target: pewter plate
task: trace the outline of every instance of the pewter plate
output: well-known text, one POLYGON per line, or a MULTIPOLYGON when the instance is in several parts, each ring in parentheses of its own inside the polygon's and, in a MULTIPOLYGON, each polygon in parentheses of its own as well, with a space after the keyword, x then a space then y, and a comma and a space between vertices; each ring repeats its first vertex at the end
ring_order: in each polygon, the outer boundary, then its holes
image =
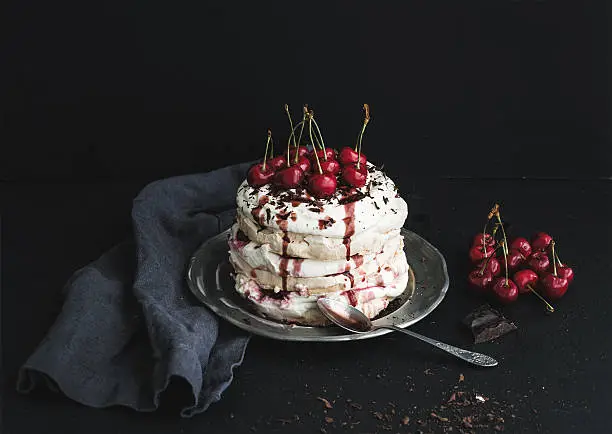
MULTIPOLYGON (((203 243, 190 260, 187 275, 188 286, 198 299, 219 316, 240 328, 257 335, 285 341, 313 341, 332 342, 364 339, 377 337, 392 332, 387 329, 379 329, 367 333, 355 334, 335 326, 323 327, 311 327, 279 323, 259 316, 243 298, 234 290, 233 270, 228 260, 228 247, 227 242, 229 229, 203 243)), ((438 306, 445 296, 449 285, 449 279, 445 259, 435 247, 418 235, 403 228, 401 232, 404 237, 404 248, 410 267, 410 277, 406 290, 372 321, 374 325, 393 325, 404 328, 413 324, 424 318, 438 306)))

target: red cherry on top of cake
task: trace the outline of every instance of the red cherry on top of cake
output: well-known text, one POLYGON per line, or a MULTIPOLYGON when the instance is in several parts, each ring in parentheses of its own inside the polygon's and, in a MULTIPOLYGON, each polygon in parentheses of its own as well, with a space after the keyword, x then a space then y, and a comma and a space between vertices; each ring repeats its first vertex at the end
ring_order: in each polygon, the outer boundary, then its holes
POLYGON ((339 162, 337 160, 333 159, 329 159, 326 161, 320 161, 320 165, 323 172, 324 173, 329 173, 333 175, 337 175, 340 171, 341 170, 341 166, 339 162))
POLYGON ((250 186, 261 186, 267 184, 272 181, 275 174, 275 172, 272 167, 267 163, 264 170, 264 163, 259 163, 252 166, 249 170, 247 174, 247 180, 250 186))
POLYGON ((364 170, 365 165, 361 165, 358 169, 356 165, 346 165, 342 170, 342 176, 346 183, 357 188, 362 187, 366 184, 367 176, 367 170, 364 170))
MULTIPOLYGON (((336 152, 334 149, 330 148, 326 148, 325 151, 321 149, 317 150, 316 153, 318 157, 321 162, 327 160, 336 158, 336 152)), ((309 152, 308 156, 310 157, 311 161, 315 162, 316 158, 314 154, 314 150, 313 150, 309 152)))
POLYGON ((337 181, 335 175, 327 173, 319 174, 321 173, 314 173, 309 177, 308 184, 308 189, 313 196, 317 198, 326 198, 331 196, 335 193, 337 186, 337 181))
POLYGON ((298 157, 298 158, 297 166, 305 173, 306 173, 310 172, 311 168, 311 163, 309 159, 305 156, 300 156, 302 157, 298 157))
POLYGON ((303 146, 300 146, 296 148, 292 148, 290 151, 290 155, 292 163, 295 161, 295 156, 296 150, 297 148, 298 157, 307 156, 308 156, 309 152, 307 147, 303 146))
POLYGON ((285 156, 281 155, 278 156, 273 158, 267 161, 268 166, 269 165, 276 171, 283 168, 287 166, 287 164, 285 156))
POLYGON ((297 165, 293 165, 277 172, 274 180, 276 184, 281 186, 285 188, 293 188, 297 187, 301 183, 304 178, 304 173, 301 168, 297 165))
POLYGON ((367 161, 366 157, 363 153, 359 154, 355 149, 348 147, 344 147, 340 152, 338 160, 344 165, 356 164, 359 160, 360 165, 365 167, 367 161))

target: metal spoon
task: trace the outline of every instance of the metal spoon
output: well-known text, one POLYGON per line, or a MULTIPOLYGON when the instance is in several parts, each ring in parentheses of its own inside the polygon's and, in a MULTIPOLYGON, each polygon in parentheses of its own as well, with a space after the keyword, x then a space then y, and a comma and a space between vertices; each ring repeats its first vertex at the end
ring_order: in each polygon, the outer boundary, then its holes
POLYGON ((468 362, 479 366, 492 367, 498 364, 496 360, 489 356, 455 347, 445 343, 429 338, 406 329, 391 325, 379 326, 374 326, 368 317, 364 315, 361 311, 352 306, 342 302, 327 298, 320 298, 317 302, 319 308, 326 317, 339 326, 352 332, 359 333, 363 333, 375 330, 381 328, 385 328, 401 332, 421 340, 468 362))

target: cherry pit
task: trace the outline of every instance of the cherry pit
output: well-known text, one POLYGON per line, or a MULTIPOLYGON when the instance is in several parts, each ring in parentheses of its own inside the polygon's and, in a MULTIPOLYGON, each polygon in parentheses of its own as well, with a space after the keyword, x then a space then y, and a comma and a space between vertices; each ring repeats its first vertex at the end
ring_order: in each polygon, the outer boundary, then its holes
POLYGON ((529 293, 533 294, 543 302, 550 313, 554 312, 554 308, 548 300, 556 300, 563 296, 574 279, 574 269, 561 261, 558 255, 555 239, 546 232, 537 232, 530 241, 523 237, 517 237, 509 241, 505 226, 502 220, 499 205, 495 204, 488 216, 483 232, 475 234, 467 256, 475 268, 468 274, 468 286, 478 293, 491 295, 502 303, 512 303, 518 300, 520 295, 529 293))

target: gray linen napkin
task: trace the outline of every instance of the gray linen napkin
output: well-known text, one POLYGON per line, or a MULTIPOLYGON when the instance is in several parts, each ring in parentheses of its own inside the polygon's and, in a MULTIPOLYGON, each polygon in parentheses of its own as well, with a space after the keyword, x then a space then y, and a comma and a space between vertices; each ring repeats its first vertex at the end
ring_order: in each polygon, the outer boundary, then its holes
POLYGON ((206 410, 211 403, 218 401, 233 379, 233 368, 241 364, 249 337, 245 333, 222 321, 195 299, 186 287, 185 271, 190 256, 202 242, 230 226, 234 218, 235 193, 250 163, 244 163, 204 174, 187 175, 154 182, 145 187, 134 200, 132 212, 134 240, 120 244, 74 274, 64 288, 65 299, 61 312, 47 335, 20 370, 17 385, 18 391, 29 392, 38 384, 43 384, 55 391, 60 391, 75 401, 91 407, 126 406, 139 411, 152 411, 159 407, 161 395, 172 382, 184 380, 190 387, 184 389, 181 414, 186 417, 206 410))

